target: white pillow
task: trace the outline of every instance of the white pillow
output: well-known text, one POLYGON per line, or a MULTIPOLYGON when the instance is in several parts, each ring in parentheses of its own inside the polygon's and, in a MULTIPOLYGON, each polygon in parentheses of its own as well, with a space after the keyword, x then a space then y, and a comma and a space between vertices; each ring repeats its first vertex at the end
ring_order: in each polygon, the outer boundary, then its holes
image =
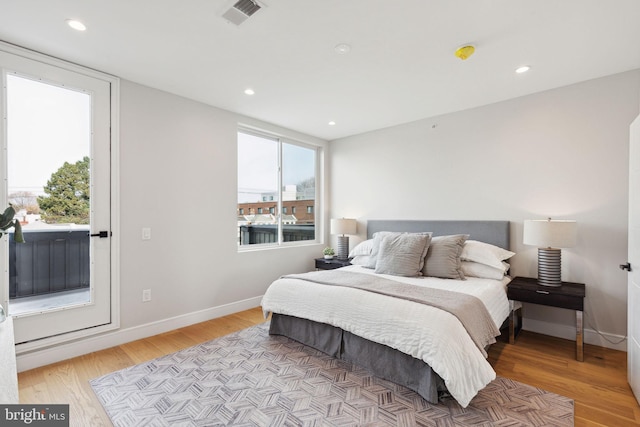
POLYGON ((356 256, 349 260, 352 265, 358 265, 365 266, 370 264, 370 255, 356 255, 356 256))
POLYGON ((493 245, 482 242, 471 240, 467 240, 463 248, 460 257, 462 260, 475 262, 487 265, 499 269, 504 269, 502 262, 510 258, 515 255, 515 253, 493 245))
POLYGON ((509 266, 499 269, 483 264, 475 262, 467 261, 461 261, 461 268, 465 276, 472 277, 500 280, 504 277, 507 270, 509 266))
POLYGON ((350 252, 348 256, 349 258, 353 258, 357 256, 370 255, 372 251, 373 245, 373 239, 369 239, 360 243, 353 248, 350 252))

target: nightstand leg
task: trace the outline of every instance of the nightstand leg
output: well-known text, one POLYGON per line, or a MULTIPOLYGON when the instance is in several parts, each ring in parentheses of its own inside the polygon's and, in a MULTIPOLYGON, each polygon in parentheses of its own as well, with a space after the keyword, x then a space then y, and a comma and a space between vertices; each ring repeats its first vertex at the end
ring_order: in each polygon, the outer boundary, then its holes
POLYGON ((522 327, 522 307, 512 310, 509 316, 509 344, 515 344, 515 338, 517 334, 522 327), (517 322, 516 320, 517 317, 517 322))
POLYGON ((515 311, 517 310, 512 310, 509 315, 509 343, 514 345, 515 341, 515 311))
POLYGON ((583 345, 583 335, 584 331, 583 318, 583 312, 577 309, 576 314, 576 360, 582 362, 584 357, 583 350, 584 352, 583 345))

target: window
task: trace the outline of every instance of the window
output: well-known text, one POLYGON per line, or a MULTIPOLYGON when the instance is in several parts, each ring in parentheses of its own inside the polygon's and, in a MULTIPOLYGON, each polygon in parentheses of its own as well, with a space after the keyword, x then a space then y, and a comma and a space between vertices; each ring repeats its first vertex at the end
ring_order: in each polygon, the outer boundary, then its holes
MULTIPOLYGON (((251 245, 279 245, 295 241, 316 240, 316 219, 314 213, 316 194, 316 182, 319 161, 318 148, 268 135, 243 130, 238 132, 238 212, 252 205, 262 204, 272 216, 238 219, 238 243, 241 248, 251 245), (287 215, 287 209, 282 204, 287 201, 289 206, 301 200, 300 205, 307 208, 306 212, 297 217, 295 206, 291 206, 291 213, 287 215), (266 200, 276 202, 276 205, 264 206, 266 200)), ((258 207, 258 213, 262 213, 263 207, 258 207)))

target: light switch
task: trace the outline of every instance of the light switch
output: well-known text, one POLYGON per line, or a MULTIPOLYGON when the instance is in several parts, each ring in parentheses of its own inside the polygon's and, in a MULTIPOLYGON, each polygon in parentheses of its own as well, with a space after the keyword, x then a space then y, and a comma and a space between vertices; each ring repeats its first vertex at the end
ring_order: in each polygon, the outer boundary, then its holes
POLYGON ((151 238, 151 228, 142 228, 142 240, 150 240, 151 238))

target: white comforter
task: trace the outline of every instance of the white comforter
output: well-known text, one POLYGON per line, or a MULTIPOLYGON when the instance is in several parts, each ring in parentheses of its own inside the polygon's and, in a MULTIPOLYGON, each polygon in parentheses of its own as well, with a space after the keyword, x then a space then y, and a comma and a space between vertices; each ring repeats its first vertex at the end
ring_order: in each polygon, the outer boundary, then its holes
MULTIPOLYGON (((332 325, 367 339, 396 349, 426 362, 444 380, 449 393, 465 408, 474 396, 497 376, 495 372, 476 346, 458 319, 450 313, 426 305, 351 288, 329 286, 286 278, 281 278, 272 283, 263 297, 262 306, 265 315, 271 312, 294 316, 332 325)), ((410 278, 386 275, 380 275, 389 279, 417 285, 451 290, 476 296, 483 301, 498 329, 509 314, 509 305, 506 294, 506 286, 510 279, 506 277, 501 281, 468 277, 465 281, 422 277, 410 278)), ((366 274, 375 274, 372 270, 357 266, 348 266, 345 270, 366 274)))

